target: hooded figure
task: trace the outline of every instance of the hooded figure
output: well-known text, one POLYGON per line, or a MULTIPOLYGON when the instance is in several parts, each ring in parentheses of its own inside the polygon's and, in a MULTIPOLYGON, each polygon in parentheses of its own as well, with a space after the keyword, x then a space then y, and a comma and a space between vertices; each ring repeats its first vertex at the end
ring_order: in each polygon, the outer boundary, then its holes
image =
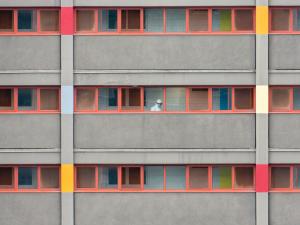
POLYGON ((153 111, 162 111, 162 103, 161 99, 157 99, 156 103, 152 106, 150 110, 153 111))

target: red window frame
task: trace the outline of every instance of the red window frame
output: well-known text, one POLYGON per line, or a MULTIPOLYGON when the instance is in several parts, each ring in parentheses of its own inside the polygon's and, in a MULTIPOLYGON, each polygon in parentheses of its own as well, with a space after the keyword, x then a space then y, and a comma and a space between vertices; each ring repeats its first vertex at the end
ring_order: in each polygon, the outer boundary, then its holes
POLYGON ((40 87, 22 86, 16 87, 6 86, 8 87, 1 86, 0 89, 12 89, 13 93, 13 109, 3 110, 0 109, 0 114, 14 113, 27 114, 33 114, 37 113, 41 114, 45 113, 49 114, 50 113, 60 113, 61 103, 60 88, 58 87, 40 87), (34 89, 36 92, 36 96, 37 106, 35 110, 18 110, 18 90, 20 89, 34 89), (58 103, 57 110, 41 110, 40 108, 41 104, 40 91, 42 90, 45 89, 58 90, 58 103))
POLYGON ((129 7, 121 8, 117 7, 113 8, 109 7, 91 8, 82 8, 80 7, 75 9, 74 17, 75 19, 75 34, 80 35, 206 35, 212 35, 210 34, 219 35, 230 35, 239 34, 237 35, 246 34, 255 34, 255 7, 175 7, 185 9, 186 16, 185 21, 186 25, 185 32, 166 32, 166 17, 167 15, 166 10, 173 7, 147 7, 152 9, 153 8, 162 9, 163 13, 163 32, 144 32, 144 10, 148 8, 134 7, 129 7), (218 32, 212 31, 212 9, 231 9, 231 19, 232 27, 231 31, 227 32, 218 32), (189 27, 190 21, 189 12, 193 9, 208 9, 208 31, 202 31, 198 32, 190 31, 189 27), (86 31, 81 32, 76 30, 76 18, 77 10, 95 10, 95 22, 96 30, 86 31), (116 31, 112 32, 108 32, 99 30, 98 21, 102 21, 102 10, 100 14, 99 11, 103 9, 113 9, 117 10, 117 27, 116 31), (121 25, 122 21, 121 14, 122 10, 140 10, 140 29, 131 31, 132 30, 122 30, 121 25), (253 29, 246 31, 240 31, 236 30, 235 21, 235 11, 238 10, 253 10, 253 29), (100 20, 98 19, 100 15, 100 20))
POLYGON ((235 87, 229 86, 192 86, 182 87, 186 89, 186 94, 185 111, 167 111, 166 109, 167 97, 166 88, 172 88, 173 86, 168 87, 164 86, 165 87, 159 86, 148 86, 151 88, 163 88, 163 110, 158 112, 149 111, 145 111, 144 102, 144 89, 149 87, 143 86, 141 87, 124 86, 120 87, 106 86, 100 86, 94 87, 88 86, 84 87, 83 85, 79 87, 75 87, 74 93, 74 112, 79 113, 97 113, 101 114, 128 113, 144 113, 157 114, 166 113, 170 114, 175 113, 175 114, 186 113, 194 114, 203 113, 248 113, 255 113, 255 87, 251 86, 239 86, 235 87), (212 88, 231 88, 231 93, 232 110, 212 110, 212 88), (101 88, 118 88, 118 105, 116 110, 98 110, 98 100, 99 88, 101 91, 101 88), (122 88, 140 88, 141 92, 140 91, 141 105, 140 110, 126 110, 122 109, 122 88), (190 88, 208 89, 208 109, 202 110, 190 110, 189 104, 190 102, 190 88), (79 110, 77 107, 77 90, 82 89, 95 90, 95 100, 93 110, 79 110), (240 89, 243 88, 251 88, 253 96, 252 97, 252 103, 253 109, 237 109, 235 106, 235 89, 240 89))
POLYGON ((300 109, 294 109, 294 88, 300 88, 300 86, 271 86, 269 89, 269 109, 270 113, 300 113, 300 109), (272 106, 272 90, 276 90, 277 89, 288 89, 289 91, 289 108, 287 109, 281 108, 280 110, 279 108, 277 109, 272 106))
POLYGON ((61 183, 61 179, 60 166, 58 165, 45 165, 41 166, 33 165, 1 165, 0 168, 3 167, 12 167, 13 169, 13 185, 10 187, 4 188, 0 188, 0 193, 3 192, 60 192, 61 183), (18 179, 18 170, 20 167, 25 168, 23 167, 36 168, 37 170, 37 187, 35 188, 19 188, 18 179), (56 168, 58 169, 59 187, 57 188, 42 188, 41 185, 41 168, 56 168))
POLYGON ((269 10, 269 32, 272 34, 300 34, 300 29, 299 31, 295 30, 293 24, 294 26, 293 10, 295 9, 299 9, 300 11, 300 7, 271 7, 269 10), (283 10, 288 9, 289 11, 289 29, 287 30, 273 30, 272 27, 272 11, 275 10, 279 10, 277 9, 281 9, 283 10))
POLYGON ((60 35, 61 31, 61 17, 60 8, 51 8, 47 7, 43 8, 27 8, 21 7, 23 8, 0 8, 0 11, 7 10, 12 10, 13 12, 13 31, 4 31, 6 32, 0 31, 0 36, 3 35, 22 35, 26 36, 39 35, 60 35), (36 21, 37 30, 36 31, 28 32, 18 31, 18 10, 33 10, 35 11, 37 16, 36 21), (58 31, 41 31, 40 22, 40 12, 45 10, 54 11, 58 11, 58 21, 59 27, 58 31))
POLYGON ((76 165, 75 167, 74 182, 75 192, 255 192, 255 166, 251 165, 223 165, 226 166, 230 166, 232 170, 232 184, 231 188, 225 189, 216 189, 212 187, 212 169, 213 165, 193 165, 195 164, 187 165, 127 165, 96 165, 76 165), (162 166, 164 174, 163 181, 163 189, 144 189, 144 166, 162 166), (185 182, 185 189, 166 189, 166 177, 167 176, 166 169, 169 166, 185 166, 186 179, 185 182), (99 187, 99 179, 98 181, 99 168, 105 167, 108 166, 117 167, 118 175, 118 183, 117 188, 103 188, 99 187), (208 167, 208 184, 209 184, 208 188, 190 188, 189 182, 190 178, 189 172, 191 167, 208 167), (141 179, 140 188, 135 187, 131 188, 125 187, 122 186, 122 167, 140 167, 140 173, 141 179), (234 173, 236 167, 246 167, 253 168, 253 187, 241 188, 236 188, 235 185, 235 171, 234 173), (77 168, 85 168, 83 167, 90 168, 95 168, 95 187, 91 188, 78 188, 76 179, 77 175, 77 168))
POLYGON ((294 186, 294 168, 300 168, 300 165, 293 165, 282 164, 278 165, 271 165, 269 168, 269 188, 270 192, 300 192, 300 187, 298 187, 298 188, 294 186), (289 177, 290 183, 289 188, 272 188, 272 179, 271 172, 272 168, 290 168, 290 173, 289 177))

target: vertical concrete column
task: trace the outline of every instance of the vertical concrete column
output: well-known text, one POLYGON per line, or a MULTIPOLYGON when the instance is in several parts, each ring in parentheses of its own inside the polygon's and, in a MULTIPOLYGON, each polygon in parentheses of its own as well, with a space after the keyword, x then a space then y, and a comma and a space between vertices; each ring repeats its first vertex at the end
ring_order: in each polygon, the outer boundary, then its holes
POLYGON ((74 89, 73 84, 73 20, 74 19, 73 12, 73 0, 61 0, 61 225, 74 225, 74 171, 73 148, 73 98, 74 100, 73 93, 74 89))
POLYGON ((268 211, 268 140, 268 103, 269 99, 268 95, 269 91, 268 80, 268 21, 269 15, 268 0, 256 0, 256 225, 268 225, 269 218, 268 211))

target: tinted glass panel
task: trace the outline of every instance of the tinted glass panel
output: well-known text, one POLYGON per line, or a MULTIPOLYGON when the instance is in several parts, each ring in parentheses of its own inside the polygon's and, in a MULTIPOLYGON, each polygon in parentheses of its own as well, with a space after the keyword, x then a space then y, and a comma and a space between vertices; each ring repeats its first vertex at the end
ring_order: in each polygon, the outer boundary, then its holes
POLYGON ((0 10, 0 32, 6 32, 13 31, 13 11, 11 10, 0 10))
POLYGON ((294 9, 293 12, 293 21, 294 21, 293 23, 294 31, 300 31, 300 9, 294 9))
POLYGON ((186 109, 186 89, 184 88, 176 88, 170 87, 172 88, 166 88, 166 110, 169 111, 185 111, 186 109))
POLYGON ((294 188, 300 188, 300 167, 294 167, 294 188))
POLYGON ((118 101, 118 89, 116 88, 100 88, 98 92, 99 93, 98 100, 99 100, 98 107, 99 105, 99 110, 115 110, 117 109, 118 101))
POLYGON ((20 89, 22 88, 18 89, 18 109, 21 110, 36 110, 37 106, 37 102, 36 91, 35 89, 20 89))
POLYGON ((289 188, 290 186, 290 168, 288 167, 272 167, 271 172, 271 187, 274 188, 289 188))
POLYGON ((37 188, 37 169, 32 167, 19 167, 18 170, 18 184, 19 188, 25 188, 23 189, 29 188, 27 189, 33 188, 37 188))
POLYGON ((77 89, 77 97, 76 95, 77 103, 77 109, 80 110, 94 110, 95 108, 95 90, 91 89, 77 89))
POLYGON ((172 9, 167 9, 166 12, 166 31, 169 32, 185 32, 186 30, 186 13, 185 9, 179 8, 176 8, 172 9))
POLYGON ((126 88, 122 89, 122 109, 125 110, 140 110, 141 108, 141 92, 140 88, 126 88))
POLYGON ((100 167, 99 178, 99 187, 102 188, 117 188, 118 180, 118 171, 117 167, 100 167))
POLYGON ((253 10, 235 10, 235 27, 237 31, 246 31, 253 30, 253 10))
POLYGON ((164 106, 163 103, 163 88, 145 88, 144 91, 144 109, 147 111, 163 111, 164 106))
POLYGON ((163 166, 145 166, 144 169, 144 188, 147 189, 163 189, 164 177, 164 173, 163 166))
POLYGON ((40 27, 41 31, 59 31, 59 11, 57 10, 43 10, 41 11, 40 12, 40 27))
MULTIPOLYGON (((101 30, 107 32, 113 32, 117 30, 117 10, 107 10, 103 9, 102 12, 102 26, 101 30)), ((99 21, 99 25, 101 24, 99 21)))
POLYGON ((250 188, 254 186, 254 179, 253 168, 251 167, 236 167, 235 170, 235 187, 238 188, 250 188))
POLYGON ((76 170, 77 176, 76 174, 77 183, 77 187, 80 188, 95 188, 95 168, 93 167, 77 167, 76 170))
POLYGON ((59 188, 59 168, 52 168, 48 167, 50 168, 41 168, 41 188, 59 188))
POLYGON ((231 17, 231 10, 229 9, 213 9, 212 14, 212 30, 218 32, 229 32, 232 30, 231 17))
POLYGON ((122 10, 122 25, 121 23, 122 30, 139 30, 140 28, 140 10, 122 10))
POLYGON ((32 10, 18 10, 18 30, 22 32, 32 32, 36 31, 36 20, 37 22, 36 15, 36 11, 32 10))
POLYGON ((271 29, 274 31, 288 31, 289 29, 289 9, 273 9, 271 12, 272 17, 271 18, 271 29))
POLYGON ((163 9, 149 8, 144 10, 144 31, 147 32, 163 32, 163 9))
POLYGON ((208 88, 191 88, 190 91, 190 97, 189 106, 190 110, 208 110, 208 88))
POLYGON ((92 10, 77 10, 76 13, 76 30, 79 31, 93 31, 95 27, 95 12, 92 10))
POLYGON ((140 187, 141 184, 140 167, 123 167, 122 170, 122 187, 129 188, 136 188, 140 187))
POLYGON ((167 166, 166 169, 166 188, 169 189, 185 189, 186 187, 186 177, 185 166, 167 166))
POLYGON ((40 92, 40 109, 43 110, 58 110, 59 108, 59 91, 56 89, 41 89, 40 92))
POLYGON ((253 89, 251 88, 236 88, 235 91, 235 108, 238 109, 242 110, 253 109, 253 89))
POLYGON ((0 89, 0 110, 8 110, 13 109, 13 90, 11 89, 0 89))
POLYGON ((293 96, 294 94, 293 98, 294 104, 294 110, 300 110, 300 87, 295 88, 293 89, 294 91, 293 96))
POLYGON ((208 10, 200 10, 196 9, 194 10, 190 10, 190 14, 189 23, 190 23, 189 25, 190 31, 196 31, 194 32, 201 31, 208 31, 208 10))
POLYGON ((0 189, 3 188, 7 188, 13 186, 13 171, 14 171, 12 167, 0 167, 0 189))
POLYGON ((195 189, 199 189, 208 188, 208 167, 190 167, 190 176, 189 180, 190 188, 195 189))
POLYGON ((231 110, 232 108, 232 93, 231 88, 214 88, 212 89, 213 93, 213 110, 231 110))
POLYGON ((271 102, 273 110, 274 109, 289 109, 290 107, 290 100, 289 96, 290 90, 289 88, 285 88, 279 89, 275 88, 277 89, 272 89, 272 102, 271 102))
POLYGON ((216 189, 231 189, 232 187, 232 178, 231 167, 227 166, 223 166, 225 167, 213 167, 213 188, 216 189))

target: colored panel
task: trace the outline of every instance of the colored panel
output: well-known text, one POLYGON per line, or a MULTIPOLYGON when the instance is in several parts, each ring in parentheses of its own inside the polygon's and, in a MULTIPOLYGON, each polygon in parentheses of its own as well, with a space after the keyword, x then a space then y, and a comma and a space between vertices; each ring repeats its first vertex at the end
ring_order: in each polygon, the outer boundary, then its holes
POLYGON ((64 35, 73 35, 74 31, 73 26, 74 22, 73 11, 73 7, 62 7, 61 10, 61 34, 64 35))
POLYGON ((268 86, 266 85, 257 85, 256 88, 256 112, 259 113, 268 113, 268 105, 269 97, 268 99, 269 91, 268 86))
POLYGON ((256 165, 256 192, 268 192, 268 179, 269 181, 268 174, 268 164, 260 164, 256 165))
POLYGON ((256 33, 259 34, 268 34, 268 29, 269 31, 268 24, 268 18, 269 10, 267 6, 257 6, 256 9, 256 33))
POLYGON ((64 192, 73 192, 74 190, 74 168, 73 164, 62 164, 61 167, 61 191, 64 192))
POLYGON ((73 110, 74 106, 73 104, 74 100, 73 95, 73 86, 62 86, 61 89, 61 110, 63 114, 73 114, 73 110))

